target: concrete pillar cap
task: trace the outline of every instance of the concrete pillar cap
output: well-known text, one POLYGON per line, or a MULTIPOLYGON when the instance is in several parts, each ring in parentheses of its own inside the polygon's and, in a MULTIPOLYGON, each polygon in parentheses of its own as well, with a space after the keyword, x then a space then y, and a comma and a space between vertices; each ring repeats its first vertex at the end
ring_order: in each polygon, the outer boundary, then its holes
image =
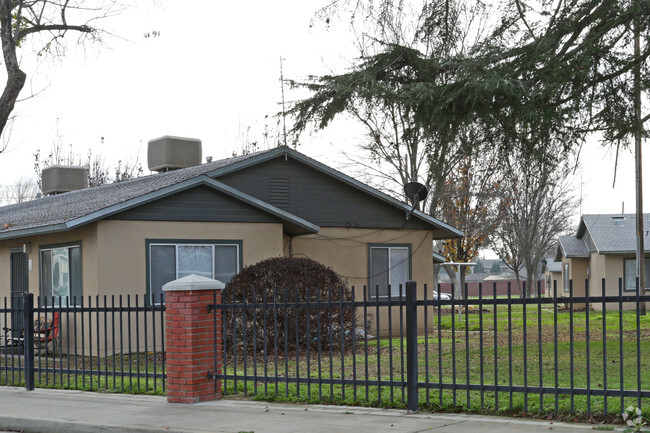
POLYGON ((203 290, 221 290, 225 288, 225 284, 221 281, 193 274, 167 283, 162 286, 162 290, 165 292, 170 291, 180 291, 203 290))

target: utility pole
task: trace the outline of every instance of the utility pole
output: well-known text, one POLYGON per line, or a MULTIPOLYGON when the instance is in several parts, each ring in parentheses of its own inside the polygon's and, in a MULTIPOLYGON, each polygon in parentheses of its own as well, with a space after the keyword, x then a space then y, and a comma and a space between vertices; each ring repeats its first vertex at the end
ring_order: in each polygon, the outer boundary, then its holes
MULTIPOLYGON (((638 62, 634 67, 634 103, 635 121, 636 125, 635 130, 635 162, 636 184, 636 234, 637 238, 636 253, 636 267, 640 294, 645 294, 646 283, 645 272, 644 237, 643 189, 642 166, 642 133, 641 98, 641 66, 638 62)), ((638 18, 634 19, 634 49, 635 61, 638 61, 640 54, 640 35, 638 18)), ((641 315, 646 315, 645 301, 639 306, 641 315)))

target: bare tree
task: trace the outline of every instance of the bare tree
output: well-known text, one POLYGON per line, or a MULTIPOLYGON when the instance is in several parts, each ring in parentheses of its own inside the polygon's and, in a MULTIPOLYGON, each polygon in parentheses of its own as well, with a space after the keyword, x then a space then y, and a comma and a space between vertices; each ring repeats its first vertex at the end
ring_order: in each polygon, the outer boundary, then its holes
MULTIPOLYGON (((501 223, 505 210, 506 203, 503 198, 501 187, 503 174, 498 159, 485 148, 484 153, 475 154, 464 158, 448 178, 445 183, 445 191, 440 202, 441 216, 446 222, 462 230, 464 234, 464 238, 443 240, 443 253, 450 260, 456 262, 469 262, 478 257, 479 250, 486 246, 491 236, 501 223)), ((461 273, 459 280, 456 274, 457 270, 449 266, 444 266, 452 281, 459 281, 461 286, 456 289, 458 295, 467 296, 464 290, 465 272, 461 273)), ((473 135, 466 135, 464 139, 472 141, 477 138, 473 135)))
POLYGON ((14 184, 3 186, 0 190, 0 204, 5 205, 19 203, 35 199, 40 191, 38 183, 34 178, 20 177, 14 184))
POLYGON ((114 167, 109 166, 102 155, 93 153, 90 148, 85 157, 74 151, 71 144, 66 150, 62 144, 61 136, 56 144, 54 144, 49 154, 42 159, 40 149, 34 153, 34 170, 38 178, 38 187, 41 188, 41 175, 42 169, 52 165, 69 165, 86 167, 88 172, 88 183, 89 187, 94 187, 116 182, 119 182, 139 177, 143 174, 143 169, 138 157, 133 160, 127 159, 118 161, 114 167))
MULTIPOLYGON (((519 245, 518 228, 515 222, 517 218, 515 214, 515 208, 511 204, 511 198, 507 196, 503 221, 495 231, 490 240, 490 247, 505 264, 510 269, 514 272, 517 283, 518 294, 522 296, 521 279, 520 274, 524 266, 522 251, 519 245)), ((507 191, 512 191, 508 188, 503 189, 507 191)), ((509 181, 506 178, 504 185, 509 181)))
POLYGON ((545 164, 533 161, 520 155, 507 162, 509 168, 505 183, 510 202, 503 224, 493 237, 492 244, 498 255, 512 268, 523 265, 527 271, 527 284, 526 291, 529 296, 535 293, 535 283, 538 278, 538 272, 541 262, 555 247, 558 236, 570 231, 572 218, 578 205, 567 179, 568 169, 566 164, 545 164))
POLYGON ((0 39, 7 77, 4 89, 0 97, 0 135, 4 131, 19 95, 25 84, 27 75, 20 67, 19 52, 29 39, 29 46, 34 47, 37 57, 45 54, 62 55, 64 50, 63 40, 70 31, 81 35, 80 39, 89 38, 96 40, 99 38, 99 31, 95 25, 99 19, 107 17, 114 12, 115 2, 109 0, 101 1, 79 0, 0 0, 0 39))

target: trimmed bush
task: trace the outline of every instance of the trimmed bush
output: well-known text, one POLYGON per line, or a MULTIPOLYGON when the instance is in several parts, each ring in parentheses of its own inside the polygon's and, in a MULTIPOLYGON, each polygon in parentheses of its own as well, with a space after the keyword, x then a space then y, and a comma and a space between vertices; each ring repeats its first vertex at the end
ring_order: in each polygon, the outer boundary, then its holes
POLYGON ((353 308, 349 305, 341 307, 340 301, 353 301, 353 294, 345 279, 328 267, 312 259, 293 257, 273 257, 246 267, 227 284, 221 300, 226 305, 224 313, 226 356, 232 358, 235 346, 238 354, 257 352, 262 353, 283 353, 308 346, 326 348, 340 344, 341 332, 346 336, 355 332, 353 308))

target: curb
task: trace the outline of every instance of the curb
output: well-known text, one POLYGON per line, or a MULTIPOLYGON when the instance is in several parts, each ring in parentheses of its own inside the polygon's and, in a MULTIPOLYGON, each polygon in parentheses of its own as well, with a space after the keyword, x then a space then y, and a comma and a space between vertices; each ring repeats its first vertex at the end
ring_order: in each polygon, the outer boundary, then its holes
MULTIPOLYGON (((128 426, 101 424, 96 424, 84 422, 72 421, 67 422, 63 421, 34 419, 28 418, 20 418, 0 416, 0 428, 12 431, 31 433, 42 433, 46 432, 51 433, 198 433, 205 430, 185 429, 182 430, 167 428, 140 426, 128 426)), ((220 430, 215 430, 216 433, 220 430)))

